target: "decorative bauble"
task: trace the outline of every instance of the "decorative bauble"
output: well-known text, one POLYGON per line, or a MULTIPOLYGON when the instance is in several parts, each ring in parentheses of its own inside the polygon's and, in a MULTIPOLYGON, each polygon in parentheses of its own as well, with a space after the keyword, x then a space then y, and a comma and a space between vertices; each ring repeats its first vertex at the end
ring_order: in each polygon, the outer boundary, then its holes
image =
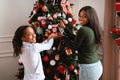
POLYGON ((43 57, 43 62, 48 62, 49 61, 49 57, 46 55, 44 56, 43 57))
POLYGON ((56 13, 53 15, 53 19, 54 17, 55 19, 58 17, 58 13, 56 13))
POLYGON ((116 42, 119 47, 120 45, 120 38, 115 39, 116 42))
POLYGON ((64 19, 63 18, 63 22, 66 24, 68 24, 68 21, 64 19))
POLYGON ((76 24, 76 20, 72 19, 71 25, 74 26, 76 24))
POLYGON ((21 60, 20 58, 18 61, 19 66, 20 65, 24 65, 23 64, 21 60))
POLYGON ((67 55, 71 55, 72 54, 72 50, 70 48, 66 48, 65 51, 67 55))
POLYGON ((46 68, 45 71, 45 73, 50 74, 48 73, 52 73, 51 72, 50 68, 46 68))
POLYGON ((50 60, 50 65, 53 66, 56 64, 55 60, 50 60))
POLYGON ((78 75, 79 74, 79 70, 75 69, 74 70, 75 74, 78 75))
POLYGON ((58 65, 60 66, 57 66, 57 71, 58 69, 59 73, 64 74, 67 69, 62 65, 58 65))
POLYGON ((61 13, 58 13, 58 17, 61 17, 62 16, 61 13))
POLYGON ((71 71, 75 69, 73 68, 75 68, 73 64, 72 63, 69 67, 69 68, 71 71))
POLYGON ((52 29, 52 25, 48 25, 48 29, 52 29))
POLYGON ((68 18, 68 21, 71 22, 72 22, 72 18, 68 18))
POLYGON ((38 17, 38 21, 40 22, 42 27, 45 27, 47 24, 45 19, 47 18, 44 17, 38 17))
POLYGON ((52 15, 48 14, 47 17, 50 17, 52 15))
POLYGON ((58 78, 58 76, 56 75, 54 75, 54 80, 57 80, 58 78))
POLYGON ((42 9, 44 12, 47 12, 48 10, 47 6, 43 6, 42 9))
POLYGON ((79 51, 75 50, 75 53, 78 54, 78 52, 79 51))
POLYGON ((55 55, 55 59, 57 62, 60 58, 60 57, 59 54, 55 55))
POLYGON ((30 24, 33 22, 29 19, 28 22, 30 24))
POLYGON ((51 48, 54 50, 56 50, 56 47, 51 48))

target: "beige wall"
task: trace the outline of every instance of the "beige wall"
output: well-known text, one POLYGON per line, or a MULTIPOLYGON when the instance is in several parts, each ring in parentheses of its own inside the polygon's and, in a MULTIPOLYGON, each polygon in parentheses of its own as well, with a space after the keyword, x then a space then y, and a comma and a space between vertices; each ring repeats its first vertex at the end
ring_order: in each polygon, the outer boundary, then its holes
POLYGON ((28 16, 29 16, 31 11, 33 7, 33 2, 34 4, 35 0, 0 0, 0 80, 16 80, 15 75, 19 66, 18 65, 18 58, 15 58, 11 55, 13 55, 12 43, 11 43, 13 36, 14 33, 17 27, 23 24, 27 24, 28 16))
POLYGON ((105 4, 105 0, 70 0, 73 4, 74 2, 73 11, 75 15, 75 17, 77 21, 77 23, 79 23, 78 18, 78 13, 81 7, 82 8, 84 6, 89 5, 95 8, 96 11, 98 15, 101 27, 103 28, 104 24, 104 10, 105 4))

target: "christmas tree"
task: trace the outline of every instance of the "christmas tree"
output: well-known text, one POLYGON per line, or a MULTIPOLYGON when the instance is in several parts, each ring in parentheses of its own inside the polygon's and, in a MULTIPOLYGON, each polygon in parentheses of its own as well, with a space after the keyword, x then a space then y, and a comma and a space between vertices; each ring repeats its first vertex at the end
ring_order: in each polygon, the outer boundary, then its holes
MULTIPOLYGON (((74 21, 74 16, 72 12, 72 8, 73 4, 70 3, 69 0, 39 0, 37 1, 36 1, 29 17, 28 23, 32 25, 36 28, 37 41, 40 42, 44 41, 48 36, 52 33, 58 34, 60 37, 56 39, 55 40, 55 41, 52 48, 50 50, 44 51, 40 53, 42 58, 44 71, 46 78, 45 80, 77 80, 78 74, 77 53, 78 52, 71 49, 68 47, 67 46, 71 43, 71 39, 65 34, 64 29, 60 28, 58 25, 58 24, 60 20, 64 21, 65 25, 72 31, 76 30, 76 26, 77 26, 75 19, 74 21), (65 39, 68 42, 66 43, 65 44, 65 39)), ((23 74, 24 69, 19 69, 19 72, 21 72, 21 74, 17 75, 18 78, 21 79, 24 77, 20 75, 23 74)))

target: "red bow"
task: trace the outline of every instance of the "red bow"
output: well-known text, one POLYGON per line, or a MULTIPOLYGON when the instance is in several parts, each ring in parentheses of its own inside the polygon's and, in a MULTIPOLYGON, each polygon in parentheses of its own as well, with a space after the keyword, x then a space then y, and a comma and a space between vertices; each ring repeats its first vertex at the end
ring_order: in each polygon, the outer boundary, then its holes
POLYGON ((72 10, 70 4, 71 3, 67 0, 66 2, 62 1, 61 0, 61 5, 64 13, 67 14, 72 14, 72 10))

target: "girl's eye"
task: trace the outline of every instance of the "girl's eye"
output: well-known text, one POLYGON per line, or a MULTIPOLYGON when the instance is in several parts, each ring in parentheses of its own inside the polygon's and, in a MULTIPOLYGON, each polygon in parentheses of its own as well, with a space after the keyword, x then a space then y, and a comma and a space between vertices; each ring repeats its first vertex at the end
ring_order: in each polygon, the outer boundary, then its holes
POLYGON ((32 36, 32 33, 29 33, 28 36, 32 36))

